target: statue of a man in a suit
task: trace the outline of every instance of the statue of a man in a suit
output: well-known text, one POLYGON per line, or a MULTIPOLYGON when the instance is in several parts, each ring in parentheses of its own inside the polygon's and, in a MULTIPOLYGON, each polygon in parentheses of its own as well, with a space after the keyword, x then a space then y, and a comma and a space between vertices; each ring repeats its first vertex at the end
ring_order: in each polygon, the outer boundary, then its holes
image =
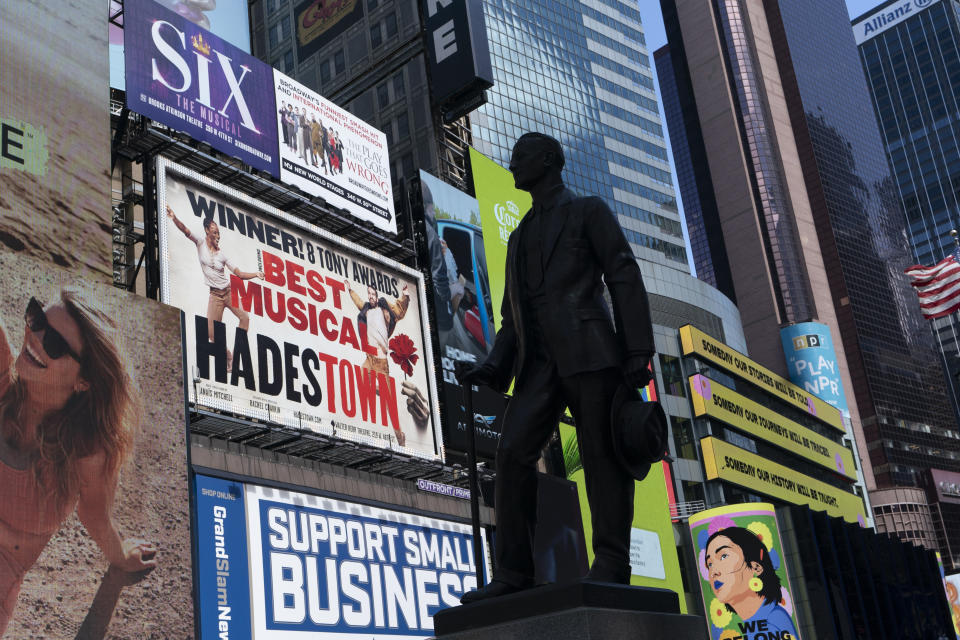
POLYGON ((496 568, 493 581, 483 589, 466 593, 460 601, 467 603, 511 593, 534 585, 533 544, 537 510, 536 464, 565 407, 570 407, 576 426, 592 517, 594 561, 587 577, 594 580, 626 584, 630 578, 629 543, 633 513, 634 479, 615 461, 610 419, 613 396, 621 384, 636 388, 650 381, 648 365, 655 350, 647 297, 637 262, 612 211, 599 197, 578 197, 564 186, 561 176, 565 156, 558 140, 541 133, 526 133, 515 143, 509 168, 517 188, 531 193, 533 206, 510 237, 506 261, 506 281, 501 328, 486 362, 463 370, 460 383, 485 384, 504 392, 514 379, 514 393, 506 410, 496 460, 496 568), (613 303, 612 319, 603 296, 605 283, 613 303))

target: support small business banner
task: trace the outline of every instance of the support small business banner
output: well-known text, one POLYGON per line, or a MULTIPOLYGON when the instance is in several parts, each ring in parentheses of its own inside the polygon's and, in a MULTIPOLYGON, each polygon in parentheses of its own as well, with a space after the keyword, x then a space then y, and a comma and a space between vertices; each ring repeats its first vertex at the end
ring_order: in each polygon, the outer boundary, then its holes
MULTIPOLYGON (((369 640, 376 637, 409 640, 433 637, 433 616, 441 609, 458 605, 461 594, 477 587, 470 525, 296 492, 233 482, 200 475, 196 476, 198 516, 197 546, 202 640, 230 637, 257 640, 369 640)), ((485 539, 483 568, 489 568, 485 539)))
POLYGON ((689 524, 697 555, 696 562, 711 640, 796 640, 800 638, 797 632, 798 624, 786 565, 784 561, 780 534, 773 505, 763 502, 713 508, 690 517, 689 524))

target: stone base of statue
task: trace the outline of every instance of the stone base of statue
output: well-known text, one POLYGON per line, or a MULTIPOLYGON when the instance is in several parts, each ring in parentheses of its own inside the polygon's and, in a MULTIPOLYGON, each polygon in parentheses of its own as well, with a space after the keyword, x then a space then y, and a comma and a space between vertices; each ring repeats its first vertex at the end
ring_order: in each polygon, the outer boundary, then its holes
POLYGON ((701 617, 680 614, 678 595, 670 590, 609 584, 583 580, 574 583, 548 585, 493 599, 442 610, 433 617, 436 638, 444 640, 612 640, 623 638, 656 640, 661 639, 708 640, 705 622, 701 617))

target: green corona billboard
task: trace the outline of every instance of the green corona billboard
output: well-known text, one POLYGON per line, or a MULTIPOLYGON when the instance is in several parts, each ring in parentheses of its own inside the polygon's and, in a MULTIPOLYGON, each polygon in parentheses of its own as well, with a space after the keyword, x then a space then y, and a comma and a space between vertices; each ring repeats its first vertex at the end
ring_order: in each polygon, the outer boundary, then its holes
POLYGON ((524 214, 530 209, 532 202, 529 194, 515 188, 512 174, 494 161, 471 148, 470 154, 476 197, 478 204, 483 231, 486 260, 489 267, 489 278, 496 326, 499 330, 501 319, 501 307, 505 282, 505 265, 508 240, 511 232, 516 228, 524 214))

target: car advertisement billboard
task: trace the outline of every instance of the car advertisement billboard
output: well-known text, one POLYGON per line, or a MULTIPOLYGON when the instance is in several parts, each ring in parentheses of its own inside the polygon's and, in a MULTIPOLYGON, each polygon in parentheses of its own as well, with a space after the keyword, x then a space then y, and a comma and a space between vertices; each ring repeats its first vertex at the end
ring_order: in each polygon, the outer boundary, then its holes
POLYGON ((159 210, 165 213, 160 229, 161 287, 163 301, 185 310, 188 378, 190 401, 215 409, 431 458, 442 457, 431 345, 422 276, 418 272, 345 241, 161 158, 157 166, 159 210))
MULTIPOLYGON (((462 400, 463 389, 457 380, 454 368, 456 362, 482 363, 490 352, 496 333, 494 326, 492 300, 484 237, 477 200, 421 170, 420 175, 428 246, 434 289, 434 310, 438 325, 437 336, 443 373, 443 390, 445 402, 444 435, 446 446, 461 451, 467 451, 467 427, 462 400)), ((491 458, 495 455, 505 403, 504 396, 485 386, 479 386, 472 392, 478 456, 491 458)))
POLYGON ((126 97, 127 107, 239 159, 253 167, 279 177, 278 147, 272 68, 189 19, 151 0, 126 0, 124 7, 126 97))
POLYGON ((103 53, 106 46, 103 5, 99 0, 79 0, 70 4, 68 17, 61 3, 39 3, 26 0, 8 0, 0 3, 0 22, 3 26, 2 54, 0 58, 0 245, 4 251, 32 257, 59 268, 85 272, 101 282, 112 282, 110 219, 110 116, 105 104, 109 94, 107 65, 103 53))
POLYGON ((689 519, 707 624, 712 640, 739 638, 746 640, 799 640, 797 616, 780 534, 773 505, 764 502, 718 507, 692 515, 689 519))
POLYGON ((845 415, 849 416, 849 412, 839 366, 834 349, 829 327, 821 323, 813 322, 802 322, 785 327, 779 332, 791 382, 799 386, 840 410, 845 415))
POLYGON ((280 177, 282 181, 296 186, 308 193, 322 197, 333 206, 346 209, 354 216, 394 235, 397 231, 386 135, 279 71, 274 71, 277 111, 275 117, 279 141, 280 177))
POLYGON ((0 638, 171 638, 181 640, 194 637, 186 424, 184 406, 180 311, 155 301, 123 292, 107 284, 93 286, 85 276, 66 273, 22 255, 2 251, 0 261, 5 283, 0 292, 0 426, 0 625, 0 638))
MULTIPOLYGON (((420 639, 433 637, 433 616, 441 609, 459 605, 459 596, 477 586, 470 525, 326 497, 197 475, 196 484, 198 519, 197 537, 201 640, 230 637, 258 640, 368 640, 372 638, 420 639)), ((482 570, 489 575, 489 558, 484 532, 482 570)))

